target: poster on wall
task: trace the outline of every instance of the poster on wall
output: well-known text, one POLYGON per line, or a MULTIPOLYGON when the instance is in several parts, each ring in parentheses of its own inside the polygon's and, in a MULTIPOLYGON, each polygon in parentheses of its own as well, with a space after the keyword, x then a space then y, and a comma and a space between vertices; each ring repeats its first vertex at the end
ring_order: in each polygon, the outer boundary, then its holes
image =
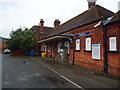
POLYGON ((100 44, 92 44, 92 59, 96 59, 100 60, 100 44))

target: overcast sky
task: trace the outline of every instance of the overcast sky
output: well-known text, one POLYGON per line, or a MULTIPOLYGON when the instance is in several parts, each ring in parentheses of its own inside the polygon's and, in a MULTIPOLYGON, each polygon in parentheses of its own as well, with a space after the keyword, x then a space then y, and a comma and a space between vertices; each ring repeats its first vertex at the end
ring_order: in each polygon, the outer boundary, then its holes
MULTIPOLYGON (((47 26, 53 27, 53 23, 55 19, 58 19, 63 23, 72 18, 83 12, 88 9, 88 5, 87 0, 0 0, 0 36, 8 38, 9 36, 10 31, 15 30, 21 26, 21 27, 25 27, 30 28, 34 25, 38 25, 41 18, 44 19, 45 22, 44 25, 47 26)), ((118 10, 118 3, 120 0, 97 0, 96 4, 100 4, 99 5, 104 7, 108 9, 109 10, 113 11, 115 14, 118 10)))

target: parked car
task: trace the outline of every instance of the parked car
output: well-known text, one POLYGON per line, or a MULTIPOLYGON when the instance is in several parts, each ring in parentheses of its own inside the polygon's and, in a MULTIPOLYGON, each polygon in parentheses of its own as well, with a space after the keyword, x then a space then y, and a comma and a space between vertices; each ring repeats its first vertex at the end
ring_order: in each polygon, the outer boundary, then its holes
POLYGON ((9 49, 5 49, 3 53, 5 54, 9 54, 10 52, 10 50, 9 49))

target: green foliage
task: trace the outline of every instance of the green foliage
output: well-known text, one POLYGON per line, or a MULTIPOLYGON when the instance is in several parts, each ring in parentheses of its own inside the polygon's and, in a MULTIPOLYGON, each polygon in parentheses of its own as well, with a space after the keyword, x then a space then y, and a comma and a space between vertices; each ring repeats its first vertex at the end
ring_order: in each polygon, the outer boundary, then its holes
POLYGON ((10 33, 10 37, 12 38, 8 39, 7 43, 10 45, 10 49, 12 50, 19 49, 22 51, 26 52, 28 54, 30 50, 32 50, 33 47, 35 43, 35 39, 32 31, 28 29, 22 30, 21 28, 19 29, 15 30, 17 31, 13 31, 10 33))

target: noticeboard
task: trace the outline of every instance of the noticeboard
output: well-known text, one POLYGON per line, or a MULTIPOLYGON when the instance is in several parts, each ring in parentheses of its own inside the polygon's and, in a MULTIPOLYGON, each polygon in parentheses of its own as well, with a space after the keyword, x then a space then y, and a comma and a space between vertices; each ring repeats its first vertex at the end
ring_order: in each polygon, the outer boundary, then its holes
POLYGON ((92 44, 92 59, 96 59, 100 60, 100 44, 92 44))

